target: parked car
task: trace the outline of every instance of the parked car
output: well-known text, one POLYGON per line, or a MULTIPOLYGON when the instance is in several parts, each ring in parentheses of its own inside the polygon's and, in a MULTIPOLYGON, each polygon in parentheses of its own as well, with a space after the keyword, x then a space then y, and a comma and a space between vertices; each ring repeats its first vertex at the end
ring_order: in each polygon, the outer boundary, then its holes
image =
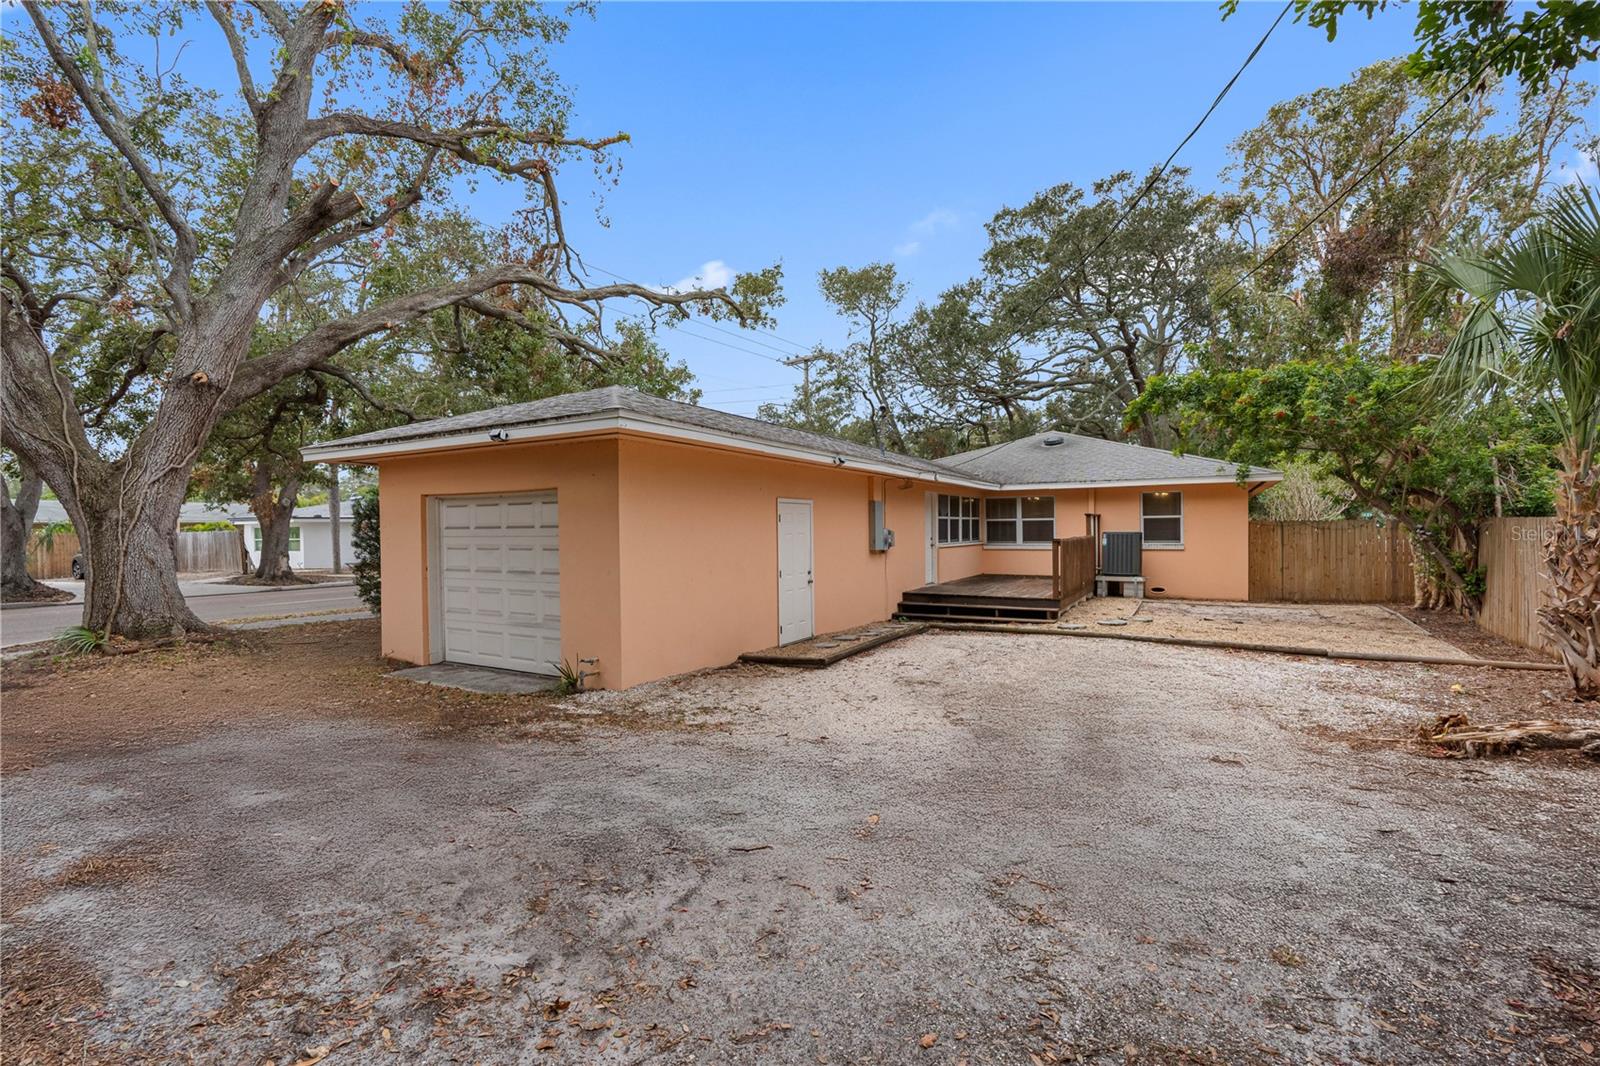
POLYGON ((86 573, 86 567, 81 553, 74 555, 70 567, 70 575, 73 580, 84 580, 86 573))

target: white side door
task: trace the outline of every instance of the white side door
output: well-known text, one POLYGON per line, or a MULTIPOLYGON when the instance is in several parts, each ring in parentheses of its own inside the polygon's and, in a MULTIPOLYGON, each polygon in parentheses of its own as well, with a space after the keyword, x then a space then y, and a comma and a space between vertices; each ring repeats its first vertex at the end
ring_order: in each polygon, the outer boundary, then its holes
POLYGON ((437 499, 437 563, 436 598, 444 661, 553 675, 560 653, 559 528, 555 492, 437 499))
POLYGON ((814 633, 814 589, 812 530, 812 502, 808 500, 778 500, 778 553, 779 645, 786 644, 812 637, 814 633))
POLYGON ((938 580, 938 494, 933 492, 925 493, 926 503, 925 532, 925 584, 935 584, 938 580))

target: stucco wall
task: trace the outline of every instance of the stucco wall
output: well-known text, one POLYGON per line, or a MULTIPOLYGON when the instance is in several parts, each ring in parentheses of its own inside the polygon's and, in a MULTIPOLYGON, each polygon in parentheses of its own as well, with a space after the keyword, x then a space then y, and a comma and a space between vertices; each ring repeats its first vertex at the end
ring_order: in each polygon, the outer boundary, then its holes
POLYGON ((614 438, 547 443, 513 444, 382 460, 379 469, 382 576, 382 643, 384 655, 416 663, 430 662, 427 535, 428 497, 555 490, 559 508, 559 530, 562 653, 565 658, 599 657, 602 673, 621 659, 621 610, 617 465, 619 444, 614 438))
MULTIPOLYGON (((599 659, 599 685, 620 689, 665 675, 729 663, 740 653, 777 643, 777 503, 780 498, 813 501, 814 629, 822 634, 890 617, 902 593, 924 581, 925 492, 939 488, 930 483, 626 435, 512 445, 386 459, 379 463, 383 557, 383 650, 386 655, 414 662, 430 662, 427 529, 429 497, 555 490, 560 505, 562 657, 599 659), (868 550, 868 501, 886 500, 886 519, 899 544, 884 554, 868 550)), ((1185 543, 1183 550, 1144 552, 1148 586, 1175 597, 1246 599, 1248 594, 1248 495, 1234 485, 1170 487, 1184 493, 1185 543)), ((1099 511, 1105 530, 1139 529, 1141 489, 1101 489, 1056 493, 1057 535, 1081 535, 1085 511, 1099 511)), ((1049 551, 959 546, 939 549, 940 581, 983 573, 1049 574, 1049 551)))
POLYGON ((1249 591, 1248 542, 1248 493, 1235 484, 1149 486, 1136 489, 1100 490, 1096 493, 1103 531, 1138 531, 1141 526, 1141 494, 1146 491, 1166 490, 1183 493, 1184 545, 1182 549, 1146 549, 1142 554, 1147 595, 1175 598, 1247 600, 1249 591))
POLYGON ((823 633, 889 618, 903 590, 922 583, 923 485, 864 473, 637 438, 621 441, 622 660, 619 671, 605 674, 607 686, 623 687, 659 676, 730 662, 741 652, 777 644, 777 502, 780 498, 812 500, 815 631, 823 633), (888 552, 874 553, 868 547, 868 501, 886 499, 886 524, 897 533, 898 545, 888 552))
MULTIPOLYGON (((1183 493, 1185 543, 1182 549, 1147 549, 1143 554, 1147 593, 1176 598, 1248 600, 1248 493, 1235 485, 1173 485, 1054 492, 1057 537, 1081 536, 1085 533, 1084 513, 1100 512, 1103 531, 1140 531, 1142 492, 1164 490, 1183 493)), ((980 573, 1050 575, 1050 554, 1047 548, 958 546, 940 549, 940 581, 948 581, 980 573)), ((983 498, 1012 495, 1005 493, 979 494, 983 498)))

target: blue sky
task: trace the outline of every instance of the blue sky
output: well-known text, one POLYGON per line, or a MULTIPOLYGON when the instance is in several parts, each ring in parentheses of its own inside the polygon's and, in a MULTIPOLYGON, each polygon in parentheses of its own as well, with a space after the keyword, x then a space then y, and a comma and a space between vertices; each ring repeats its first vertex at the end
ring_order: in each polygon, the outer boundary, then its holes
MULTIPOLYGON (((689 330, 752 350, 739 352, 677 330, 661 340, 700 375, 706 404, 744 413, 785 394, 798 372, 761 358, 818 342, 839 344, 847 331, 816 295, 815 275, 821 268, 893 259, 918 298, 928 299, 974 273, 985 243, 982 225, 997 209, 1062 180, 1085 184, 1122 168, 1140 172, 1166 158, 1278 13, 1279 4, 1246 4, 1225 23, 1213 3, 935 4, 601 4, 594 20, 578 20, 555 62, 577 97, 579 129, 630 132, 621 184, 606 195, 610 229, 599 228, 580 169, 564 179, 574 239, 590 262, 645 283, 675 283, 714 261, 740 272, 783 261, 787 299, 772 338, 737 339, 693 325, 689 330)), ((1219 110, 1179 158, 1203 188, 1216 184, 1231 139, 1257 123, 1271 103, 1341 80, 1366 63, 1410 51, 1413 10, 1347 21, 1336 42, 1286 19, 1219 110)))
MULTIPOLYGON (((715 285, 732 273, 783 263, 787 299, 772 333, 725 334, 702 322, 660 334, 661 342, 695 371, 708 405, 751 414, 761 402, 785 398, 799 373, 774 361, 814 344, 842 344, 847 331, 815 291, 818 270, 892 259, 918 299, 929 299, 976 272, 985 243, 982 225, 996 210, 1061 181, 1087 184, 1121 169, 1144 173, 1181 140, 1281 9, 1278 3, 1246 3, 1226 22, 1211 0, 1192 3, 601 3, 594 19, 579 17, 551 60, 577 101, 574 132, 603 135, 626 130, 633 142, 618 149, 622 182, 604 194, 605 227, 597 219, 596 182, 585 164, 571 165, 561 176, 570 238, 603 283, 608 271, 651 285, 674 284, 707 272, 715 285)), ((1276 102, 1342 80, 1367 63, 1411 51, 1414 9, 1404 8, 1344 20, 1338 40, 1286 19, 1219 109, 1178 159, 1203 189, 1217 186, 1229 143, 1276 102)), ((186 24, 185 74, 231 94, 237 85, 225 49, 204 18, 186 24)), ((501 224, 524 202, 519 188, 487 182, 469 203, 486 223, 501 224)), ((20 13, 7 5, 4 29, 14 33, 20 13)))

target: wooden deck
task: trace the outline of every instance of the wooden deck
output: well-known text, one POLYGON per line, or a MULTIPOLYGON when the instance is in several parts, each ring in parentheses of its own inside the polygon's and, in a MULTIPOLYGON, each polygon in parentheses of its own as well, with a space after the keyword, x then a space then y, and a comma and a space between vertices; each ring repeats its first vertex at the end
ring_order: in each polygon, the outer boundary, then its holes
POLYGON ((1049 576, 999 575, 977 575, 966 578, 922 586, 904 593, 896 611, 897 616, 921 620, 964 620, 1055 621, 1062 608, 1062 602, 1055 594, 1055 581, 1049 576))

